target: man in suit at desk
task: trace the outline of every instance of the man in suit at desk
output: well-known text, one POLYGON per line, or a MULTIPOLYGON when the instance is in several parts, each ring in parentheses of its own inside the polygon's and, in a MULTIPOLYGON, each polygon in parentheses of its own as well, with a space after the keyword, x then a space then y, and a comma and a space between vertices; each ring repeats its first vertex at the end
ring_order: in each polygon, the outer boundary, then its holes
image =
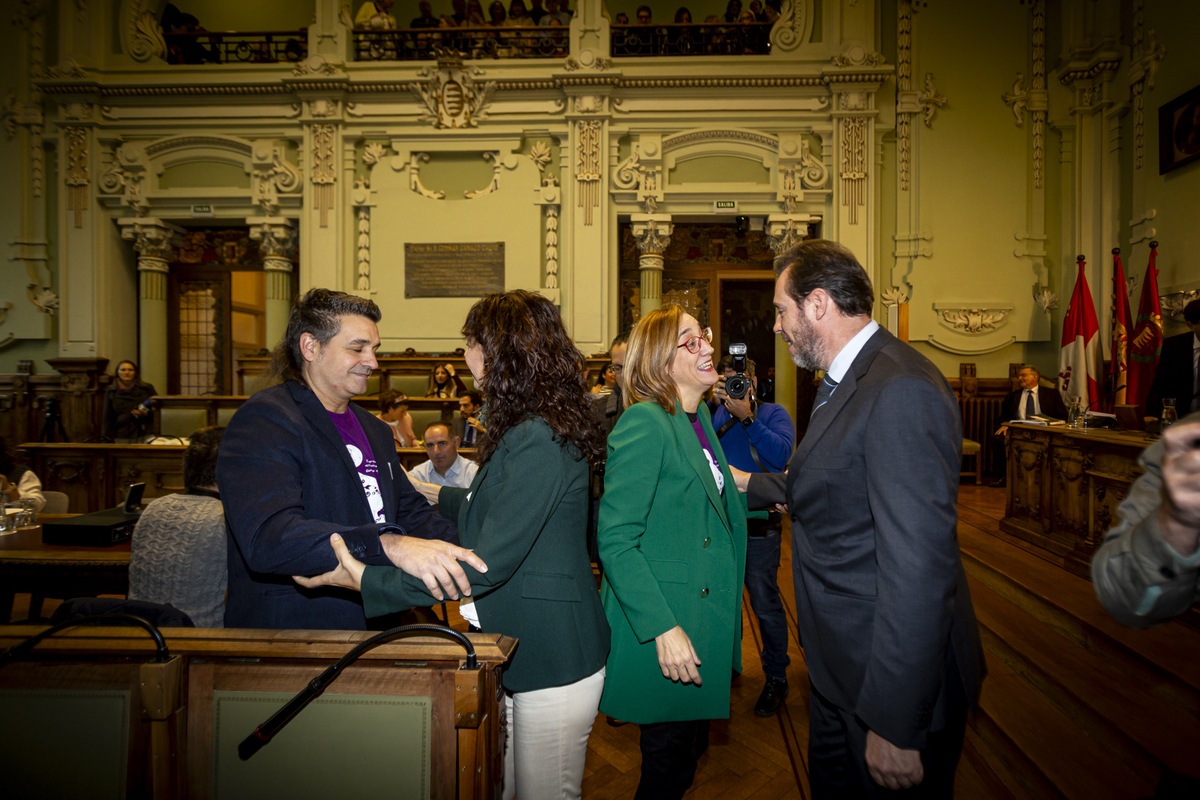
POLYGON ((460 418, 453 420, 454 430, 454 435, 460 438, 462 448, 476 448, 483 433, 486 429, 480 418, 480 412, 482 408, 482 396, 480 392, 475 390, 471 390, 459 397, 460 413, 460 418))
POLYGON ((1032 419, 1036 416, 1047 416, 1059 419, 1065 419, 1068 413, 1058 389, 1040 386, 1040 372, 1035 366, 1023 365, 1018 373, 1019 388, 1009 393, 1001 403, 999 419, 1002 423, 993 436, 999 456, 1000 479, 992 483, 992 487, 1003 487, 1007 485, 1007 425, 1008 421, 1032 419))
POLYGON ((977 707, 984 666, 978 631, 955 533, 962 435, 955 397, 935 365, 872 321, 873 289, 866 273, 847 249, 831 241, 801 242, 776 259, 775 326, 798 367, 826 371, 807 430, 785 474, 733 472, 740 489, 748 490, 749 509, 787 503, 791 518, 797 623, 810 675, 810 778, 814 798, 876 797, 890 794, 883 789, 911 789, 911 797, 951 797, 968 707, 977 707))
POLYGON ((336 568, 336 557, 328 544, 331 533, 338 532, 356 558, 376 565, 392 564, 423 580, 435 596, 470 594, 469 583, 457 560, 487 570, 475 554, 458 546, 456 526, 436 514, 411 484, 400 467, 389 426, 351 401, 366 391, 380 341, 377 325, 381 313, 373 301, 325 289, 312 289, 293 307, 285 336, 274 353, 274 366, 285 382, 254 394, 232 417, 221 444, 216 474, 230 535, 225 626, 243 628, 364 630, 368 625, 360 596, 329 589, 306 590, 293 582, 292 575, 318 575, 336 568))
POLYGON ((1163 398, 1175 398, 1178 417, 1182 418, 1192 411, 1200 411, 1200 298, 1189 302, 1183 309, 1183 318, 1190 332, 1170 337, 1163 341, 1157 369, 1149 390, 1145 411, 1146 415, 1161 418, 1163 398))

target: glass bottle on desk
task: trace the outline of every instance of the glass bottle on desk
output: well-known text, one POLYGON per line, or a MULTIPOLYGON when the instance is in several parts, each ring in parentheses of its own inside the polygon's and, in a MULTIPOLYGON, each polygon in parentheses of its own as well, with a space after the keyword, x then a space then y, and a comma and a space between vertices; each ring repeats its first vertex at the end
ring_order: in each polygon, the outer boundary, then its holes
POLYGON ((1161 401, 1163 405, 1160 424, 1160 431, 1164 431, 1172 424, 1178 421, 1178 415, 1176 407, 1176 398, 1165 398, 1161 401))
POLYGON ((1078 428, 1082 425, 1083 409, 1080 398, 1076 398, 1072 400, 1068 413, 1067 424, 1069 428, 1078 428))

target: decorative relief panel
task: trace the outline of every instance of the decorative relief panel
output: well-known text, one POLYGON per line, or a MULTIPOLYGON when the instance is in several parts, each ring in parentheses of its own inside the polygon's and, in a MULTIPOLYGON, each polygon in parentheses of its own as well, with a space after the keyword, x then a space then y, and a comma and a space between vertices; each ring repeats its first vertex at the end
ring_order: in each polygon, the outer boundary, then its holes
POLYGON ((600 202, 600 179, 601 175, 600 148, 601 120, 580 120, 576 122, 577 138, 577 163, 576 178, 578 197, 578 207, 583 210, 583 225, 591 226, 594 221, 594 213, 600 202))
POLYGON ((1147 30, 1144 25, 1144 0, 1135 0, 1133 43, 1129 73, 1130 86, 1134 109, 1134 169, 1141 169, 1143 165, 1144 153, 1145 93, 1153 87, 1159 62, 1166 56, 1166 48, 1158 44, 1153 29, 1147 30))
MULTIPOLYGON (((866 141, 867 121, 866 117, 843 117, 841 121, 841 154, 840 175, 842 182, 842 205, 849 209, 848 221, 852 226, 859 223, 859 210, 865 202, 865 188, 867 175, 866 152, 866 141)), ((842 95, 843 103, 846 95, 842 95)))
POLYGON ((74 211, 74 225, 77 229, 83 226, 83 213, 87 210, 90 183, 89 166, 89 129, 80 127, 68 127, 63 129, 67 140, 67 172, 65 180, 67 188, 67 209, 74 211))
POLYGON ((419 119, 423 122, 432 122, 435 128, 463 128, 476 127, 480 121, 486 118, 492 95, 496 87, 495 80, 478 86, 473 77, 484 75, 483 71, 476 67, 464 69, 461 58, 443 53, 436 70, 426 67, 416 74, 420 77, 428 79, 423 83, 412 83, 409 88, 425 106, 425 112, 419 119))
POLYGON ((314 124, 312 128, 312 165, 311 181, 314 186, 314 204, 320 214, 320 227, 328 227, 328 214, 334 203, 336 172, 334 157, 335 126, 331 124, 314 124))

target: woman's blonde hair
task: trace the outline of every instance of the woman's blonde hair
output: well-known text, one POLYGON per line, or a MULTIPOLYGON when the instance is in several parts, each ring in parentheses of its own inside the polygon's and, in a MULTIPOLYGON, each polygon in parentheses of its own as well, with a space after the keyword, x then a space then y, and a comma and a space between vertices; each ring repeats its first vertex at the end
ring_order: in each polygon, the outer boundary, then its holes
POLYGON ((679 397, 675 384, 668 372, 678 351, 677 344, 680 322, 684 312, 679 305, 671 305, 652 311, 643 316, 630 333, 624 369, 624 401, 626 408, 640 401, 654 402, 673 415, 679 397))

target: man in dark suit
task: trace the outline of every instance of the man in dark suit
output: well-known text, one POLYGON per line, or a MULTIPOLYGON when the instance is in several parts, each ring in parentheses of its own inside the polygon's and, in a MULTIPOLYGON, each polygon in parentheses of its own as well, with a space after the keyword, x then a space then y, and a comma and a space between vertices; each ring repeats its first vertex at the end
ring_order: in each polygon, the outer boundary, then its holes
POLYGON ((485 428, 480 418, 480 412, 483 404, 481 392, 474 390, 470 390, 458 398, 460 407, 460 417, 452 421, 454 435, 460 438, 461 446, 465 448, 476 448, 485 428))
POLYGON ((1149 389, 1145 411, 1146 415, 1161 418, 1163 398, 1175 398, 1178 416, 1182 418, 1190 412, 1200 410, 1200 307, 1200 299, 1190 301, 1183 309, 1183 318, 1190 332, 1170 337, 1163 341, 1156 373, 1149 389))
POLYGON ((996 446, 1001 478, 991 484, 994 488, 1006 486, 1007 480, 1007 427, 1004 423, 1014 420, 1024 420, 1040 415, 1063 419, 1067 418, 1068 413, 1058 389, 1040 386, 1040 370, 1030 365, 1023 365, 1018 373, 1019 388, 1009 393, 1001 403, 999 419, 1002 425, 993 436, 996 446))
POLYGON ((285 337, 273 355, 283 383, 255 394, 234 414, 223 439, 216 472, 230 536, 228 597, 224 626, 248 628, 365 630, 367 624, 360 596, 333 590, 306 590, 296 585, 290 576, 322 574, 338 565, 328 544, 331 533, 338 532, 356 557, 371 564, 394 565, 423 580, 435 596, 470 594, 469 582, 457 560, 487 569, 472 552, 457 546, 457 528, 435 513, 409 482, 399 464, 389 427, 350 400, 364 391, 377 362, 379 308, 372 301, 324 289, 312 289, 293 308, 285 337))
POLYGON ((611 433, 624 410, 623 389, 623 375, 626 351, 628 346, 628 334, 622 333, 613 339, 609 353, 612 369, 616 378, 616 384, 609 395, 596 395, 593 399, 593 417, 606 436, 611 433))
POLYGON ((913 788, 917 796, 950 797, 968 708, 977 706, 984 667, 977 626, 956 539, 956 502, 960 466, 961 432, 956 401, 946 381, 932 363, 872 321, 873 291, 868 276, 849 251, 834 242, 815 240, 796 245, 776 259, 776 327, 798 367, 826 372, 805 436, 795 452, 787 474, 734 473, 752 509, 786 503, 791 513, 797 622, 810 677, 810 778, 814 798, 874 797, 889 794, 882 789, 913 788))

